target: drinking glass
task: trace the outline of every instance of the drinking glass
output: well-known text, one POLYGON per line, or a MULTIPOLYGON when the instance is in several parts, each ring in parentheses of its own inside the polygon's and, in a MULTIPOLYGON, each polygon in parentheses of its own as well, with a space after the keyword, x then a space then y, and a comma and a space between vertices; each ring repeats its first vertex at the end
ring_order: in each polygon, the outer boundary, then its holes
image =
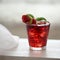
POLYGON ((45 24, 26 24, 27 32, 28 38, 28 42, 31 50, 42 50, 46 48, 48 36, 49 32, 50 24, 49 22, 45 24))

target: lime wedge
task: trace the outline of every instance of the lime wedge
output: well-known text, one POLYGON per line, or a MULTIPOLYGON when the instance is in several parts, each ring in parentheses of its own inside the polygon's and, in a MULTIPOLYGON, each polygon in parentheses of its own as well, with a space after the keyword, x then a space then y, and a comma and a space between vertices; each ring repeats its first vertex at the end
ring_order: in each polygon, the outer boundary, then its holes
POLYGON ((35 17, 31 14, 26 14, 32 18, 33 18, 35 17))
POLYGON ((30 20, 30 24, 32 24, 32 19, 35 17, 31 14, 26 14, 29 16, 30 20))
POLYGON ((43 21, 41 20, 47 21, 44 17, 39 17, 35 19, 38 21, 43 21))

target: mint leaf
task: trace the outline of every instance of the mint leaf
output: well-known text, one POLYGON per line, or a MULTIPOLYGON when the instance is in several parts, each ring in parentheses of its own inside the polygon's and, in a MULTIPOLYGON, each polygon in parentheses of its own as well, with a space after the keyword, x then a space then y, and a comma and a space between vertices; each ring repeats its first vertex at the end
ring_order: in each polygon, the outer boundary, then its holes
POLYGON ((35 19, 38 21, 42 21, 43 20, 48 21, 43 17, 39 17, 35 19))

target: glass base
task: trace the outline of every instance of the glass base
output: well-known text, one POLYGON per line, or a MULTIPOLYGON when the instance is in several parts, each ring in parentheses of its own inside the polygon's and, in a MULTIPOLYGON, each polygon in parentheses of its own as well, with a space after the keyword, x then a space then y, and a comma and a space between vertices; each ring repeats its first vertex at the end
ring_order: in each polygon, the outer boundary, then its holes
POLYGON ((46 48, 46 46, 38 48, 34 47, 30 47, 31 50, 45 50, 46 48))

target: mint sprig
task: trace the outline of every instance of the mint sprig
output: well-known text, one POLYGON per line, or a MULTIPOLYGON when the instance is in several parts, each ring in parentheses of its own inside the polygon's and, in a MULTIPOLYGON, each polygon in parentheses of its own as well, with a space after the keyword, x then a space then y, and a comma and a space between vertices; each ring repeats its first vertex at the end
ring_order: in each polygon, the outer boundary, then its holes
POLYGON ((44 17, 39 17, 35 19, 38 21, 43 21, 41 20, 47 21, 44 17))

